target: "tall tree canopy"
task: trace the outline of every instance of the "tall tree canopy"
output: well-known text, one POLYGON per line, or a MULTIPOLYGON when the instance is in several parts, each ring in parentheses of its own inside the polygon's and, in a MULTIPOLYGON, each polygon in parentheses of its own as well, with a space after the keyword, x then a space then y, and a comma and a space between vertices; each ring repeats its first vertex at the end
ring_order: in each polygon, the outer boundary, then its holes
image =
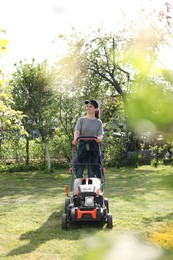
MULTIPOLYGON (((53 70, 49 70, 48 66, 46 61, 42 63, 36 63, 34 58, 31 63, 24 62, 20 62, 15 65, 16 71, 13 73, 11 81, 12 91, 11 91, 14 103, 13 104, 13 108, 22 111, 25 115, 22 121, 25 129, 28 133, 31 139, 35 133, 35 136, 41 136, 43 143, 46 143, 47 139, 50 135, 55 123, 55 117, 54 115, 55 111, 54 98, 55 80, 54 82, 55 76, 53 70)), ((26 163, 28 163, 29 157, 29 149, 28 147, 29 143, 29 139, 26 135, 27 143, 26 149, 27 153, 26 163)))

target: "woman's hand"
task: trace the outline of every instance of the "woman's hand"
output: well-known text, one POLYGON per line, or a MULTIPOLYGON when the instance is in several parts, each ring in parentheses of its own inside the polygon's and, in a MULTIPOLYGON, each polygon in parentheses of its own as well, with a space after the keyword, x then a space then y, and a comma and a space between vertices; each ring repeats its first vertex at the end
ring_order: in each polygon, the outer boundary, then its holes
POLYGON ((102 138, 98 137, 97 136, 96 142, 98 143, 102 142, 102 138))
POLYGON ((77 139, 74 139, 72 142, 73 145, 77 145, 78 141, 77 139))

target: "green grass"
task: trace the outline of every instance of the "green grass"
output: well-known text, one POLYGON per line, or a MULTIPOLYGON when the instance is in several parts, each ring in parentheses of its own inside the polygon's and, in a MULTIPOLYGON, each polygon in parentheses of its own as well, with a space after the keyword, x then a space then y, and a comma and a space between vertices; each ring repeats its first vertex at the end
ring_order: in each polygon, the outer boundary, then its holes
MULTIPOLYGON (((140 239, 142 244, 147 241, 151 233, 158 230, 164 224, 173 224, 173 168, 170 166, 160 166, 156 168, 149 166, 144 166, 135 169, 131 168, 124 168, 120 169, 112 168, 107 169, 104 197, 108 197, 110 206, 110 212, 112 213, 114 225, 112 230, 108 230, 106 226, 86 224, 87 225, 72 225, 66 230, 61 230, 61 216, 64 211, 65 192, 64 187, 65 183, 70 185, 70 176, 65 169, 58 170, 53 175, 43 172, 13 173, 0 173, 0 259, 35 259, 33 260, 42 259, 60 259, 64 260, 69 259, 112 259, 107 256, 103 257, 110 249, 112 245, 119 237, 128 235, 140 239)), ((169 259, 168 251, 164 259, 169 259)), ((172 254, 173 247, 169 250, 172 254)), ((122 260, 117 258, 113 258, 116 260, 122 260)), ((157 258, 147 258, 153 260, 157 258)))

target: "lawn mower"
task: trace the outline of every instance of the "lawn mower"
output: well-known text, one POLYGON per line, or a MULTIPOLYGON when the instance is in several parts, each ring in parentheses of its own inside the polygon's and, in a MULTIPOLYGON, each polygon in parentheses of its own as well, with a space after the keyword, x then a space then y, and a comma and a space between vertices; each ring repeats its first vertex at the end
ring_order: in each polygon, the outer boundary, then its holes
POLYGON ((109 211, 109 203, 108 199, 103 197, 105 180, 105 169, 102 162, 103 155, 100 143, 96 143, 96 137, 90 136, 82 136, 78 138, 78 141, 85 141, 86 147, 88 147, 87 144, 91 144, 91 141, 95 143, 99 149, 98 148, 99 156, 99 163, 93 163, 87 160, 81 163, 76 161, 76 157, 77 147, 73 145, 72 152, 72 164, 70 169, 71 177, 71 196, 69 196, 68 189, 68 185, 65 185, 66 194, 68 198, 65 199, 65 211, 62 215, 62 229, 67 229, 70 223, 85 222, 97 222, 106 223, 108 228, 113 228, 113 222, 112 215, 109 211), (90 177, 75 178, 76 174, 76 170, 78 166, 84 166, 85 168, 90 167, 96 166, 97 169, 99 169, 99 177, 97 173, 97 175, 90 177))

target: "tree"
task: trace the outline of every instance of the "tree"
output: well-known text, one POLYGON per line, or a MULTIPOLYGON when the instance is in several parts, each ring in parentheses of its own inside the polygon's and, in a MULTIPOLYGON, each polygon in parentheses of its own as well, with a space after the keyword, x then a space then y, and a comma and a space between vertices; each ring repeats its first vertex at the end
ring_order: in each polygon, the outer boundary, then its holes
MULTIPOLYGON (((53 69, 49 69, 46 61, 37 64, 33 58, 31 63, 23 62, 22 61, 15 65, 16 69, 12 76, 11 83, 12 88, 13 108, 22 111, 26 115, 22 121, 24 127, 28 134, 29 135, 25 135, 26 141, 26 164, 30 163, 29 162, 29 139, 40 136, 45 146, 46 151, 48 151, 47 142, 51 134, 55 124, 54 109, 55 109, 54 102, 54 83, 55 75, 53 69)), ((47 154, 49 158, 49 154, 47 153, 47 154)))
POLYGON ((69 45, 69 50, 66 54, 66 55, 62 57, 56 62, 57 78, 58 91, 67 96, 71 97, 76 96, 83 97, 85 94, 85 86, 86 88, 85 81, 86 83, 85 73, 82 71, 83 67, 81 67, 81 51, 83 44, 83 39, 79 38, 79 36, 78 35, 74 33, 68 38, 64 36, 60 35, 57 38, 57 39, 68 43, 65 44, 69 45))
MULTIPOLYGON (((9 92, 9 88, 8 81, 5 77, 2 70, 0 70, 0 160, 1 158, 1 146, 3 142, 4 137, 4 133, 10 130, 15 131, 17 131, 21 133, 24 133, 22 126, 21 121, 23 117, 23 113, 21 111, 17 111, 12 109, 10 104, 11 102, 11 97, 9 92)), ((0 32, 0 59, 7 51, 7 49, 8 41, 3 37, 6 31, 1 29, 0 32)))
POLYGON ((126 94, 130 92, 130 88, 134 83, 137 80, 147 76, 154 75, 153 68, 158 61, 158 54, 163 45, 168 42, 172 38, 170 34, 172 22, 171 12, 170 11, 172 7, 168 2, 159 9, 152 5, 152 1, 145 1, 148 3, 141 2, 136 18, 130 21, 126 19, 123 27, 112 32, 108 33, 103 32, 100 27, 98 30, 86 35, 81 35, 74 32, 69 38, 65 37, 63 38, 68 42, 69 48, 69 52, 60 62, 63 73, 68 79, 69 83, 73 83, 74 87, 79 88, 81 93, 85 95, 95 96, 98 92, 110 95, 121 95, 125 103, 126 100, 126 94))

